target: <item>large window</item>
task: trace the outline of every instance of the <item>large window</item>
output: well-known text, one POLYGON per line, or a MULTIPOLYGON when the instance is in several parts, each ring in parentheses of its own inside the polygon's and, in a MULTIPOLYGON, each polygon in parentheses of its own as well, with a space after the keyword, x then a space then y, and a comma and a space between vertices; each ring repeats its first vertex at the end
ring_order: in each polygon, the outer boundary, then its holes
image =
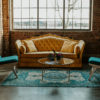
POLYGON ((13 29, 51 29, 74 30, 90 30, 91 24, 91 1, 93 0, 13 0, 12 9, 12 24, 13 29))

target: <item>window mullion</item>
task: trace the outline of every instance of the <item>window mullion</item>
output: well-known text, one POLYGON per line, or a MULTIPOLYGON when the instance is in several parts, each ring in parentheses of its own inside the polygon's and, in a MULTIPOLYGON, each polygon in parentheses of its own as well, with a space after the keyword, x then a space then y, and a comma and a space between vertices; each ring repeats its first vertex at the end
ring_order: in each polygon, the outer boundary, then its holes
POLYGON ((80 30, 81 28, 82 23, 81 25, 82 22, 82 0, 81 1, 81 7, 80 14, 81 12, 80 21, 80 30))
POLYGON ((31 22, 30 17, 30 0, 29 1, 29 30, 31 27, 30 22, 31 24, 30 20, 31 22))
POLYGON ((12 21, 11 24, 12 22, 11 28, 13 29, 14 20, 13 16, 14 18, 14 4, 13 6, 14 2, 13 0, 12 1, 12 3, 10 0, 11 7, 10 12, 11 10, 11 17, 12 15, 11 20, 12 21))
POLYGON ((21 30, 22 28, 22 0, 21 1, 21 30))
POLYGON ((37 0, 37 29, 39 29, 39 0, 37 0))
POLYGON ((91 27, 92 22, 91 24, 92 16, 93 4, 93 0, 88 1, 90 2, 90 6, 89 4, 90 7, 88 8, 89 10, 89 29, 93 29, 91 27))
MULTIPOLYGON (((74 18, 73 14, 74 16, 73 12, 74 13, 75 10, 73 9, 74 7, 72 9, 72 30, 74 26, 73 22, 74 18)), ((71 4, 71 1, 70 2, 71 4)))
POLYGON ((47 16, 48 8, 48 4, 47 0, 46 1, 46 30, 47 28, 47 16))
POLYGON ((63 0, 63 29, 65 29, 65 0, 63 0))
POLYGON ((56 0, 55 1, 55 6, 54 11, 55 9, 54 21, 54 29, 56 29, 56 0))

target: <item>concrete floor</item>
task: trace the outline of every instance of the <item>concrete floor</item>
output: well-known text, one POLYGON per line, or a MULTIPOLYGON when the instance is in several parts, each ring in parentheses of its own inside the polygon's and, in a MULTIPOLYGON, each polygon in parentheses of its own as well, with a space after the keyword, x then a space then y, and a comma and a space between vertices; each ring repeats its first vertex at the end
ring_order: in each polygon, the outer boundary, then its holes
POLYGON ((62 88, 54 87, 0 87, 0 100, 100 100, 100 88, 70 88, 62 87, 64 88, 60 87, 62 88))

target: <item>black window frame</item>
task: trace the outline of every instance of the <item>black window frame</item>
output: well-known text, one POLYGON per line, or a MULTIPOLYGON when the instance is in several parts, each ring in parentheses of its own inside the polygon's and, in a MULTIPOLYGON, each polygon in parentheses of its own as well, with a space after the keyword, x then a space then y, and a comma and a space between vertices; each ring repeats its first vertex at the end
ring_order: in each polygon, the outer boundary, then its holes
MULTIPOLYGON (((92 11, 93 11, 93 7, 92 6, 93 6, 93 0, 90 0, 90 7, 89 7, 89 29, 66 29, 64 28, 65 27, 65 0, 63 0, 64 1, 64 3, 63 3, 63 11, 64 13, 63 13, 63 29, 39 29, 39 0, 37 0, 38 2, 37 2, 37 29, 31 29, 29 28, 29 29, 26 28, 26 29, 22 29, 22 26, 21 26, 21 29, 20 28, 19 29, 14 28, 14 21, 13 20, 15 19, 13 17, 14 15, 13 15, 14 7, 13 7, 13 0, 11 0, 11 2, 10 2, 10 11, 12 12, 10 14, 11 14, 11 21, 10 22, 11 22, 11 30, 36 30, 37 31, 37 30, 40 30, 41 31, 41 30, 44 30, 45 31, 45 30, 50 30, 51 31, 51 30, 56 30, 56 31, 91 31, 92 30, 92 11)), ((21 25, 22 25, 22 21, 21 21, 21 25)), ((30 6, 29 6, 29 9, 30 9, 30 6)), ((21 6, 22 7, 22 5, 21 6)), ((29 19, 30 20, 30 18, 29 19)), ((22 1, 22 0, 21 1, 22 1)), ((30 0, 29 0, 30 1, 30 0)), ((81 1, 82 1, 82 0, 81 1)), ((22 10, 21 11, 22 11, 22 10)), ((30 10, 29 10, 30 11, 30 10)), ((22 13, 22 12, 21 12, 22 13)), ((22 15, 22 14, 21 14, 22 15)), ((21 17, 22 18, 22 17, 21 17)))

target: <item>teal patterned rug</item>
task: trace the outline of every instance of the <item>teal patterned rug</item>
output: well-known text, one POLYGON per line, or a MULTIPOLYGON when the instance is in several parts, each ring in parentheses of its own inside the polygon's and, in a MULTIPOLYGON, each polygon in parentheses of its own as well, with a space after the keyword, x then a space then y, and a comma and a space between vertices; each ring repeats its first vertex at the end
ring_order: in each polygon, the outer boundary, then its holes
POLYGON ((10 74, 0 85, 3 86, 10 86, 25 87, 100 87, 100 73, 98 72, 94 73, 93 77, 92 77, 91 81, 88 81, 89 75, 89 71, 87 70, 71 70, 70 75, 70 82, 68 82, 68 75, 67 71, 61 70, 46 70, 44 74, 43 81, 42 80, 42 75, 41 77, 42 72, 41 69, 19 69, 18 74, 17 72, 18 77, 16 80, 15 77, 13 73, 10 74))

